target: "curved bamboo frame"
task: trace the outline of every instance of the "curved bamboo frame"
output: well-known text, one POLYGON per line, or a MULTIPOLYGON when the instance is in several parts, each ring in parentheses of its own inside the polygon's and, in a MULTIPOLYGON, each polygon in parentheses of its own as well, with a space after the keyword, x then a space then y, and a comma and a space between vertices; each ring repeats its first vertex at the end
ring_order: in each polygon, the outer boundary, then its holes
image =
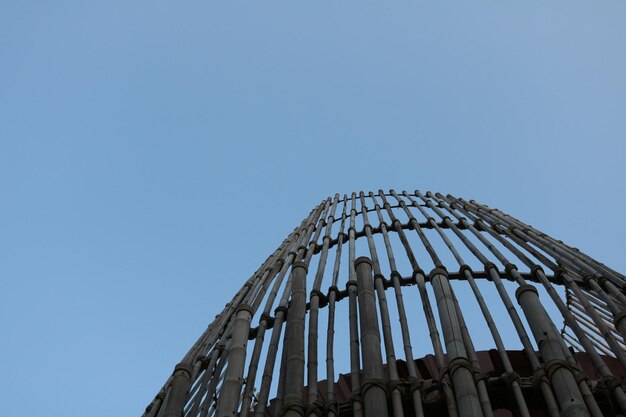
POLYGON ((626 393, 621 381, 626 371, 626 299, 624 292, 626 277, 577 250, 498 210, 447 194, 382 191, 331 197, 322 201, 248 280, 187 353, 146 410, 143 417, 270 416, 446 416, 598 416, 626 414, 626 393), (480 312, 492 340, 491 362, 476 348, 467 319, 475 312, 480 312), (511 330, 505 337, 492 305, 497 302, 507 314, 511 330), (416 342, 422 347, 428 339, 432 354, 416 362, 413 347, 416 342), (335 331, 345 329, 350 338, 347 346, 335 345, 335 331), (343 364, 334 355, 342 348, 349 352, 349 363, 343 364), (524 354, 507 349, 513 334, 524 354), (424 316, 407 312, 418 299, 424 316), (326 381, 320 381, 319 360, 325 360, 326 381), (482 296, 492 286, 499 299, 482 296), (407 293, 413 285, 418 289, 407 305, 407 293), (338 308, 347 305, 347 317, 338 317, 338 308), (345 367, 346 375, 337 374, 337 364, 345 367), (402 351, 403 361, 396 358, 396 347, 402 351), (339 319, 348 319, 344 326, 337 327, 339 319), (490 365, 498 361, 499 375, 490 365), (471 302, 476 309, 461 308, 471 302))

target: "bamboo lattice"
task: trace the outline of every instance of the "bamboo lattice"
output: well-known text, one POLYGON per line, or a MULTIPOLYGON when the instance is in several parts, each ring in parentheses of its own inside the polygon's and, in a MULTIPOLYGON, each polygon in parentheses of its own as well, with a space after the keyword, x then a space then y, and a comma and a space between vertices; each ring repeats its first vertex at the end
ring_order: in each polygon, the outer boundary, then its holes
POLYGON ((145 412, 143 417, 373 416, 443 416, 458 417, 481 416, 609 416, 626 414, 626 395, 622 382, 626 369, 624 276, 577 250, 500 211, 475 202, 431 192, 396 192, 392 190, 336 196, 323 200, 238 291, 183 358, 145 412))

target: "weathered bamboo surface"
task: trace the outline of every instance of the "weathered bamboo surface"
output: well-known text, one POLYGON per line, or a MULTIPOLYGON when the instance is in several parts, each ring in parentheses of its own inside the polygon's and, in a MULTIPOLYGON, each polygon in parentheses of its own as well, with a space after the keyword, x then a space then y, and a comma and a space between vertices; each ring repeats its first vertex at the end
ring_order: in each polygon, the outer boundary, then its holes
POLYGON ((626 369, 626 277, 572 247, 541 232, 503 212, 474 201, 436 193, 381 191, 330 197, 321 202, 250 277, 190 349, 148 407, 142 417, 308 416, 407 417, 591 416, 596 417, 626 415, 626 392, 622 382, 626 369))

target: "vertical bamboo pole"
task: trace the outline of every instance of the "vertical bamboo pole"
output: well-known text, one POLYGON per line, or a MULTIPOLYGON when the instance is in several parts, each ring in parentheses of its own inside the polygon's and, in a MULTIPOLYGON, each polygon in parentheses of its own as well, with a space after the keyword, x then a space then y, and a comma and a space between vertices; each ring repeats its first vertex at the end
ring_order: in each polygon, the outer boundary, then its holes
POLYGON ((532 285, 521 285, 516 292, 516 297, 522 308, 541 352, 549 377, 552 381, 555 393, 564 417, 570 417, 579 416, 584 417, 589 415, 575 378, 570 369, 562 349, 558 334, 554 330, 552 324, 539 300, 537 291, 532 285))
POLYGON ((225 345, 218 360, 218 362, 216 366, 207 388, 207 393, 203 402, 200 406, 200 417, 207 417, 210 411, 212 415, 215 410, 217 397, 216 396, 217 386, 222 377, 223 370, 228 360, 230 350, 228 349, 231 342, 230 338, 225 345))
POLYGON ((383 366, 377 315, 376 302, 373 282, 371 261, 365 257, 361 257, 355 260, 355 267, 357 278, 359 317, 361 340, 361 351, 363 358, 363 378, 362 393, 365 417, 384 417, 388 416, 383 366))
POLYGON ((230 350, 230 357, 224 380, 217 405, 217 417, 233 417, 237 415, 241 393, 248 337, 252 315, 252 307, 243 304, 238 307, 234 325, 230 350))
POLYGON ((163 411, 163 417, 178 417, 185 403, 187 392, 191 384, 191 374, 192 370, 191 366, 180 362, 175 368, 173 376, 168 400, 163 411))
POLYGON ((285 377, 285 401, 282 415, 286 417, 302 417, 304 414, 304 409, 302 404, 302 400, 304 381, 304 367, 305 363, 304 354, 305 321, 306 309, 306 283, 307 265, 301 261, 293 265, 293 277, 291 301, 287 313, 287 329, 289 337, 285 342, 287 351, 286 364, 288 370, 285 377))
POLYGON ((468 359, 457 314, 455 303, 445 269, 435 268, 429 275, 434 290, 448 356, 450 372, 459 411, 461 417, 483 417, 481 404, 473 377, 471 364, 468 359))
POLYGON ((208 384, 211 379, 215 365, 221 352, 221 348, 218 346, 213 351, 207 359, 206 364, 204 368, 204 373, 200 382, 200 386, 196 394, 196 397, 188 413, 188 415, 193 417, 197 416, 200 408, 202 398, 206 393, 208 384))
MULTIPOLYGON (((470 363, 473 368, 474 377, 476 380, 476 387, 477 389, 482 411, 485 417, 492 417, 494 416, 488 392, 488 388, 485 382, 487 375, 481 371, 480 362, 476 353, 473 342, 471 338, 457 299, 453 290, 452 295, 455 303, 456 313, 458 318, 464 345, 465 345, 470 363)), ((518 380, 514 380, 510 382, 512 386, 518 380)), ((519 414, 524 415, 522 408, 519 414)))
MULTIPOLYGON (((281 360, 278 389, 277 392, 276 411, 279 412, 285 408, 291 407, 290 404, 285 404, 287 394, 295 388, 288 385, 289 371, 288 372, 289 363, 295 356, 302 355, 302 360, 304 365, 304 335, 301 341, 302 349, 301 353, 290 351, 288 341, 296 336, 290 336, 292 326, 286 328, 283 347, 283 354, 281 360)), ((325 222, 325 217, 328 212, 328 199, 322 204, 323 210, 317 223, 311 223, 311 230, 314 234, 308 245, 299 247, 297 261, 292 269, 292 276, 289 280, 285 292, 284 297, 291 293, 294 281, 302 271, 297 271, 294 269, 296 265, 307 268, 313 254, 318 247, 317 243, 325 222)), ((299 404, 293 405, 298 411, 303 410, 302 400, 300 397, 299 404)), ((280 305, 286 305, 286 299, 282 299, 280 305)), ((304 332, 304 317, 303 320, 302 328, 304 332)), ((296 328, 299 332, 299 323, 296 328)), ((292 403, 295 395, 292 395, 292 403)), ((288 412, 290 415, 294 410, 288 412)), ((299 391, 302 393, 302 386, 299 391)), ((305 304, 306 302, 306 293, 305 295, 305 304)), ((301 374, 304 375, 304 369, 301 374)))
POLYGON ((327 397, 328 401, 327 408, 327 417, 336 417, 338 412, 338 405, 335 396, 335 383, 334 362, 335 306, 338 290, 337 286, 338 282, 341 259, 343 241, 345 236, 344 231, 346 218, 347 198, 345 194, 342 201, 342 213, 339 233, 337 239, 337 246, 333 268, 333 274, 331 287, 329 289, 328 320, 327 335, 326 358, 327 388, 327 397))
POLYGON ((348 248, 349 252, 348 257, 349 278, 347 284, 347 289, 349 297, 349 317, 350 339, 350 358, 352 393, 353 396, 352 401, 355 417, 359 417, 363 416, 363 405, 361 393, 361 360, 359 348, 359 331, 357 305, 357 284, 355 266, 355 259, 356 247, 355 243, 356 237, 356 195, 353 191, 350 198, 350 216, 348 232, 348 248))
POLYGON ((356 279, 347 281, 347 288, 349 300, 349 324, 350 346, 350 363, 351 373, 352 395, 352 401, 355 417, 363 417, 363 404, 361 392, 361 382, 360 378, 361 368, 360 354, 357 305, 357 283, 356 279))
POLYGON ((274 281, 274 289, 270 294, 266 303, 266 307, 259 320, 259 325, 257 329, 254 346, 248 369, 246 380, 246 384, 243 395, 240 417, 247 417, 250 411, 250 407, 252 403, 254 386, 257 374, 260 357, 265 337, 265 333, 271 320, 269 313, 271 307, 273 303, 279 286, 287 270, 286 266, 290 263, 285 261, 285 257, 289 258, 289 250, 293 249, 293 245, 297 244, 300 236, 300 232, 304 232, 301 226, 297 233, 293 236, 294 242, 288 241, 279 258, 272 266, 267 274, 274 279, 269 279, 256 296, 253 303, 253 310, 256 311, 260 305, 270 284, 274 281))
POLYGON ((324 296, 320 289, 324 275, 331 238, 330 234, 334 221, 334 216, 339 197, 338 193, 333 200, 329 215, 326 219, 326 223, 321 252, 310 297, 310 303, 308 333, 307 366, 308 396, 308 405, 310 409, 309 415, 323 408, 323 404, 318 399, 318 337, 319 311, 320 299, 324 296))

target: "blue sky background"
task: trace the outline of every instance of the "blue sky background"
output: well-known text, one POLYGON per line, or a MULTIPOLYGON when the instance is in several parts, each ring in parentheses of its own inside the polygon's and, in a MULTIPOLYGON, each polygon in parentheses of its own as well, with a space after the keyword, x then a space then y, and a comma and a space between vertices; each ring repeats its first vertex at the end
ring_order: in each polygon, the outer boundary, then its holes
POLYGON ((622 1, 491 2, 339 2, 81 1, 43 2, 4 0, 0 3, 0 370, 0 401, 5 417, 81 417, 138 416, 193 341, 241 284, 321 199, 334 193, 385 188, 448 192, 495 206, 573 245, 624 273, 626 140, 626 7, 622 1))

